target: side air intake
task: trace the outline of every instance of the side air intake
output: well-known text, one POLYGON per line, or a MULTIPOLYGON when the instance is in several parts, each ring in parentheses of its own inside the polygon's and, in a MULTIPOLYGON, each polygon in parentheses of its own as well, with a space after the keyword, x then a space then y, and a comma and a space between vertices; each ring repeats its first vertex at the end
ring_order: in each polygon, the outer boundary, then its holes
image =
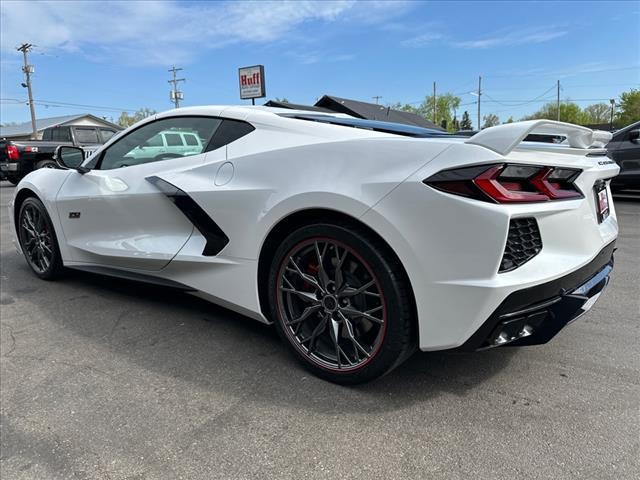
POLYGON ((202 255, 207 256, 215 256, 228 244, 229 239, 226 235, 207 213, 185 192, 172 184, 156 176, 145 178, 153 184, 174 203, 175 206, 186 216, 205 238, 207 242, 203 251, 202 255))

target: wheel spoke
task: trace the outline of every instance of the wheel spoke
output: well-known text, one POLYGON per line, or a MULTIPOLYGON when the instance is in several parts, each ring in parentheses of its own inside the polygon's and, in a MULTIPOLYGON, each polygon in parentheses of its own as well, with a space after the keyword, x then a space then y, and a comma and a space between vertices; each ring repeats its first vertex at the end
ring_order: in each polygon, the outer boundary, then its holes
POLYGON ((309 283, 319 290, 323 292, 325 290, 321 287, 316 279, 310 275, 303 273, 294 260, 293 257, 289 257, 289 261, 294 267, 294 269, 286 269, 287 271, 295 273, 301 277, 305 281, 309 283))
POLYGON ((365 357, 369 359, 370 355, 355 338, 353 327, 349 319, 340 312, 344 324, 345 324, 347 335, 353 344, 356 352, 356 360, 359 359, 357 354, 357 350, 364 354, 365 357))
POLYGON ((375 280, 371 280, 358 288, 354 288, 347 286, 339 292, 338 297, 352 297, 360 294, 367 293, 366 290, 375 284, 375 280))
POLYGON ((344 254, 341 258, 339 255, 338 245, 335 245, 336 261, 334 281, 337 289, 340 289, 343 283, 343 277, 342 266, 348 254, 348 250, 346 248, 344 254))
POLYGON ((22 226, 23 230, 27 233, 33 238, 37 237, 36 236, 36 232, 28 223, 27 219, 25 218, 23 218, 22 226))
POLYGON ((384 320, 375 317, 366 312, 362 312, 358 310, 351 307, 346 307, 341 310, 344 314, 351 315, 355 317, 361 317, 371 321, 378 324, 383 324, 384 320))
POLYGON ((318 263, 318 272, 320 284, 325 291, 329 282, 329 278, 324 266, 324 257, 328 244, 325 242, 324 247, 321 254, 318 242, 314 242, 314 249, 317 257, 318 263))
POLYGON ((302 301, 309 302, 319 304, 319 300, 314 292, 307 292, 296 289, 286 277, 283 277, 283 279, 288 285, 287 287, 283 286, 280 286, 280 290, 284 292, 290 293, 298 296, 302 301))
POLYGON ((309 337, 300 340, 300 343, 303 344, 309 341, 308 351, 311 353, 314 351, 316 342, 318 337, 325 329, 328 323, 328 319, 331 316, 327 313, 314 329, 309 337))
POLYGON ((331 338, 334 344, 335 350, 336 359, 338 368, 341 368, 342 366, 340 358, 340 347, 338 342, 339 328, 340 324, 331 317, 331 328, 329 329, 331 338))
POLYGON ((305 308, 305 309, 299 317, 286 323, 289 326, 297 324, 305 320, 312 314, 317 312, 321 308, 321 304, 317 304, 305 308))

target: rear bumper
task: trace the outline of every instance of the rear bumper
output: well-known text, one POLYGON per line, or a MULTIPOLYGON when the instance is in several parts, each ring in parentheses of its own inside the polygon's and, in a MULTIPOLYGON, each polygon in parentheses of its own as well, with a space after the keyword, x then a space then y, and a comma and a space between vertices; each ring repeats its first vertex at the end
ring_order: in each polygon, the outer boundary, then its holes
POLYGON ((518 346, 541 344, 548 342, 565 326, 582 315, 593 305, 608 283, 613 264, 614 241, 604 247, 590 263, 567 275, 546 283, 516 291, 510 294, 476 332, 458 349, 468 351, 495 347, 503 345, 518 346))
POLYGON ((0 162, 0 175, 4 178, 9 175, 13 175, 19 173, 20 168, 20 164, 17 162, 8 162, 0 162))

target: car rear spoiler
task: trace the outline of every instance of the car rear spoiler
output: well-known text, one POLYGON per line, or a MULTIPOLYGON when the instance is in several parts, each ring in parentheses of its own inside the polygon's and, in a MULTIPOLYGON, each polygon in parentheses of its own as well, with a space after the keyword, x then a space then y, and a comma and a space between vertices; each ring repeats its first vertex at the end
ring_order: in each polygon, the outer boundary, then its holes
POLYGON ((492 150, 504 156, 509 154, 513 150, 531 133, 562 136, 566 137, 568 145, 573 148, 586 149, 594 147, 602 147, 612 139, 612 133, 599 130, 592 130, 588 128, 568 123, 548 120, 531 120, 500 125, 485 129, 470 137, 465 143, 479 145, 492 150))

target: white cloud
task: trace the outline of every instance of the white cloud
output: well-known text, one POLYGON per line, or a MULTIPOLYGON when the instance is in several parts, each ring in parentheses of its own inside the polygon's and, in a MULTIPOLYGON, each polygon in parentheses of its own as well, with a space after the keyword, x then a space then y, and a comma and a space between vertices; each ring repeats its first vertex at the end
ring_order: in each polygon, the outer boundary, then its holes
POLYGON ((418 48, 427 46, 432 44, 445 38, 442 34, 436 33, 426 33, 405 40, 401 42, 401 45, 405 47, 418 48))
MULTIPOLYGON (((473 49, 484 49, 509 46, 543 43, 566 35, 568 31, 564 30, 557 26, 550 26, 546 27, 541 27, 527 28, 516 30, 505 30, 497 32, 492 35, 470 40, 454 40, 450 36, 434 31, 416 35, 400 42, 402 46, 410 48, 420 48, 429 46, 433 44, 445 44, 454 48, 473 49)), ((438 30, 442 30, 442 26, 430 27, 438 30)))
POLYGON ((205 50, 242 42, 255 43, 271 42, 285 38, 287 34, 302 27, 305 22, 318 21, 326 23, 344 21, 366 24, 381 23, 406 10, 408 4, 400 2, 356 2, 352 0, 319 1, 315 0, 274 2, 266 1, 181 3, 160 0, 117 2, 71 1, 67 2, 3 0, 0 4, 2 38, 1 45, 3 53, 15 52, 15 47, 25 41, 42 47, 80 53, 92 58, 123 63, 168 65, 193 61, 205 50))
POLYGON ((471 49, 481 49, 497 47, 543 43, 566 35, 568 32, 557 27, 551 26, 548 27, 534 28, 509 31, 498 35, 489 36, 478 39, 454 42, 451 44, 456 47, 471 49))

